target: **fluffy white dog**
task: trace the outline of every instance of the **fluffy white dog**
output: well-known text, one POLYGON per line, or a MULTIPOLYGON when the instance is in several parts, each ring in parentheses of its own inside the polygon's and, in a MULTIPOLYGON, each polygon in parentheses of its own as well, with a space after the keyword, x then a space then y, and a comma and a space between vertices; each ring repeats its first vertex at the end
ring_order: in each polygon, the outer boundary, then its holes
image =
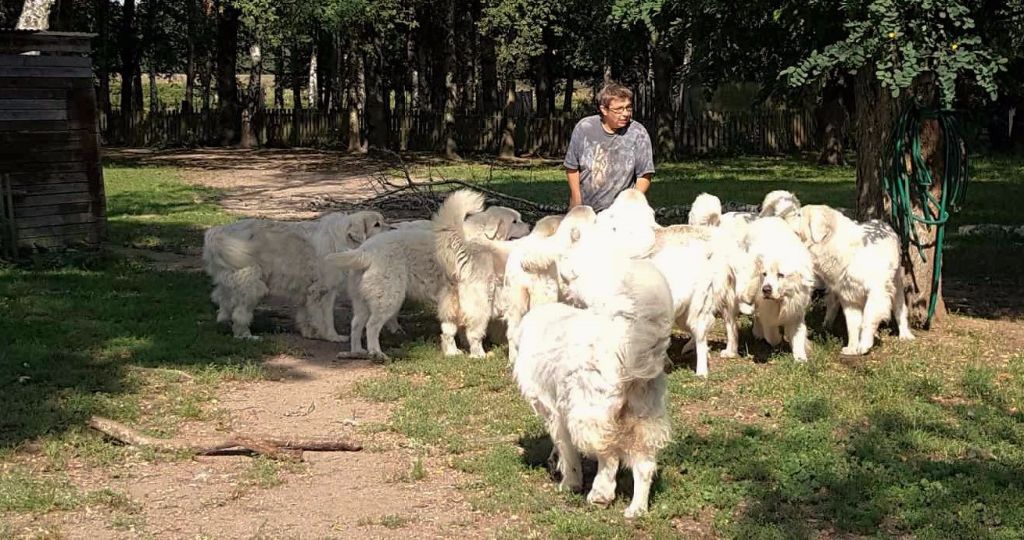
POLYGON ((670 292, 663 276, 650 262, 598 255, 603 246, 572 250, 557 265, 570 297, 587 308, 583 309, 559 303, 541 305, 526 313, 519 328, 519 352, 512 371, 523 395, 544 420, 558 455, 558 468, 562 476, 560 489, 579 491, 582 486, 581 453, 598 459, 598 471, 586 500, 593 504, 607 505, 615 499, 616 473, 621 465, 632 468, 634 483, 633 499, 624 513, 628 519, 647 512, 651 483, 656 470, 656 453, 671 439, 665 401, 667 385, 664 371, 673 317, 670 292))
MULTIPOLYGON (((357 249, 328 256, 325 260, 338 272, 349 272, 347 286, 353 305, 353 316, 351 324, 351 352, 366 352, 379 357, 385 357, 380 345, 379 338, 382 328, 394 319, 407 298, 420 303, 436 306, 451 282, 437 257, 437 234, 431 229, 411 227, 376 235, 357 249), (362 337, 365 330, 367 349, 362 347, 362 337)), ((519 215, 511 209, 493 208, 466 218, 465 227, 467 239, 484 235, 495 240, 504 240, 509 232, 518 229, 513 222, 519 215)), ((467 209, 465 198, 447 199, 438 214, 465 216, 470 210, 478 208, 474 203, 467 209)))
MULTIPOLYGON (((877 220, 861 223, 854 222, 835 209, 822 205, 809 205, 802 208, 796 221, 797 232, 808 247, 813 257, 816 271, 843 310, 847 325, 848 343, 842 350, 843 355, 865 355, 873 345, 878 326, 892 314, 897 322, 900 339, 914 339, 909 326, 901 268, 898 236, 888 224, 877 220)), ((825 324, 830 325, 836 311, 832 303, 825 324)))
POLYGON ((445 282, 437 303, 439 320, 441 324, 441 346, 444 355, 462 354, 456 344, 456 334, 459 327, 464 328, 472 358, 484 357, 483 341, 490 321, 500 315, 500 290, 506 267, 507 255, 512 246, 505 240, 521 238, 530 232, 530 226, 523 222, 518 211, 502 207, 492 207, 487 210, 495 219, 487 220, 479 231, 467 231, 474 223, 466 223, 466 215, 484 212, 484 195, 468 190, 459 190, 450 195, 433 219, 437 260, 443 271, 445 282))
POLYGON ((747 285, 742 300, 755 305, 754 336, 765 339, 774 347, 781 342, 779 327, 784 329, 786 339, 790 342, 794 358, 799 361, 807 361, 807 330, 804 317, 810 303, 814 284, 814 267, 811 254, 787 222, 777 217, 764 217, 751 223, 745 242, 751 260, 750 273, 746 281, 747 285))
POLYGON ((351 214, 329 213, 314 221, 298 222, 281 222, 258 219, 246 219, 228 225, 212 227, 205 233, 203 252, 204 269, 216 284, 211 297, 218 306, 217 322, 231 321, 234 337, 254 339, 249 328, 255 308, 268 293, 286 297, 299 304, 294 318, 303 337, 342 342, 346 337, 337 334, 334 324, 334 304, 341 277, 328 271, 323 264, 323 256, 357 247, 367 239, 386 229, 387 225, 381 213, 365 211, 351 214))

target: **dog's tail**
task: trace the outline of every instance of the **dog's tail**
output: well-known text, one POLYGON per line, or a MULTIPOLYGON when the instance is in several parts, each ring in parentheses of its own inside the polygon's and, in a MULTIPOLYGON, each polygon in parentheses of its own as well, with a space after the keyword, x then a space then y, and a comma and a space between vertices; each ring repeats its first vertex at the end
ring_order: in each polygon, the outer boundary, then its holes
POLYGON ((236 238, 227 233, 220 227, 212 227, 205 232, 202 258, 206 272, 213 277, 227 272, 259 265, 250 242, 243 239, 236 238))
POLYGON ((371 254, 360 249, 354 249, 341 252, 329 254, 324 257, 325 265, 336 273, 351 271, 364 271, 370 267, 373 262, 373 258, 371 254))
POLYGON ((664 277, 654 265, 644 261, 636 261, 628 270, 629 275, 621 282, 628 290, 629 306, 618 314, 628 321, 625 339, 621 343, 623 373, 626 379, 635 380, 647 380, 655 378, 664 372, 674 318, 671 291, 664 277))
POLYGON ((436 258, 447 278, 453 282, 459 282, 460 278, 470 272, 473 259, 465 234, 464 225, 467 216, 484 210, 484 195, 467 189, 453 192, 444 202, 433 218, 433 224, 436 235, 436 258))
POLYGON ((711 226, 716 227, 720 224, 722 212, 722 207, 720 199, 713 195, 706 193, 700 193, 694 200, 688 215, 688 224, 698 226, 711 226))

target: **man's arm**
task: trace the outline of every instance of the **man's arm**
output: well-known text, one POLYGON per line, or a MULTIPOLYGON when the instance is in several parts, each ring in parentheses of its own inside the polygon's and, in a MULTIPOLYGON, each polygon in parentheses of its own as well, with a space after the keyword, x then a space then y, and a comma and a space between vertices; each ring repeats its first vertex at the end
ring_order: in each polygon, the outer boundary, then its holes
POLYGON ((569 205, 569 209, 582 204, 582 198, 580 184, 580 173, 578 169, 566 169, 567 180, 570 192, 569 205))
POLYGON ((650 186, 653 175, 653 173, 647 173, 637 178, 635 188, 645 194, 650 186))

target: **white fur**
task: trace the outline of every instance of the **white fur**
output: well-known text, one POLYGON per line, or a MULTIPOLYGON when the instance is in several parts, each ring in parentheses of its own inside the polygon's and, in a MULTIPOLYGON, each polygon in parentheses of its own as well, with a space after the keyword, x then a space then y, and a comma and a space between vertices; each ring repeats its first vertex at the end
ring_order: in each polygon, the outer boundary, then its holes
POLYGON ((212 227, 205 233, 203 252, 204 268, 216 284, 211 297, 218 306, 218 322, 231 321, 235 337, 254 339, 249 328, 255 308, 267 294, 284 296, 299 304, 295 316, 298 328, 304 337, 340 341, 346 339, 334 329, 334 302, 342 277, 327 270, 323 263, 323 256, 356 247, 369 238, 388 227, 378 212, 358 212, 353 214, 329 213, 314 221, 298 222, 283 222, 255 219, 246 219, 228 225, 212 227))
POLYGON ((765 217, 752 222, 745 241, 751 262, 750 271, 744 281, 747 285, 743 300, 755 306, 754 336, 766 339, 773 347, 782 342, 779 327, 783 327, 785 338, 790 342, 794 358, 799 361, 807 361, 807 330, 805 322, 805 315, 811 300, 814 281, 814 268, 810 253, 789 225, 783 219, 776 217, 765 217))
POLYGON ((877 220, 861 223, 855 222, 834 209, 823 205, 810 205, 801 208, 797 231, 812 253, 817 274, 821 276, 834 300, 830 302, 826 323, 827 327, 835 315, 836 303, 842 307, 847 324, 848 340, 841 353, 848 355, 864 355, 872 348, 879 324, 893 314, 898 324, 900 339, 915 339, 909 327, 899 255, 899 239, 889 225, 877 220))
POLYGON ((543 418, 558 455, 558 467, 562 475, 560 489, 579 491, 582 486, 581 453, 598 459, 598 471, 587 499, 592 504, 608 505, 615 499, 616 473, 622 465, 632 469, 634 481, 633 499, 624 513, 628 519, 647 512, 651 485, 656 469, 656 453, 671 439, 665 401, 667 384, 664 369, 673 316, 668 285, 651 263, 608 256, 602 265, 590 269, 593 253, 588 253, 579 261, 570 255, 559 262, 559 272, 575 299, 587 305, 585 309, 555 303, 538 306, 525 315, 519 329, 519 352, 512 371, 522 393, 538 415, 543 418))

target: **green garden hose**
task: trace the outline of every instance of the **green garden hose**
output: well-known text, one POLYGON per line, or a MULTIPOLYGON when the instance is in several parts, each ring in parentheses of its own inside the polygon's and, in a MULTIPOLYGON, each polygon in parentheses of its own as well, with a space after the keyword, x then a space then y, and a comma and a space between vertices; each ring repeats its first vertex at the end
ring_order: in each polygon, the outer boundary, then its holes
POLYGON ((932 286, 926 323, 930 324, 936 308, 941 271, 945 227, 951 215, 960 209, 964 201, 969 180, 968 169, 968 157, 959 126, 952 111, 926 109, 916 105, 909 107, 901 114, 892 134, 890 162, 883 175, 883 183, 891 201, 891 221, 900 236, 904 251, 913 243, 923 263, 927 260, 915 226, 919 223, 936 228, 932 286), (938 120, 941 130, 945 161, 942 183, 941 195, 938 199, 930 192, 934 179, 921 153, 921 126, 923 120, 938 120), (908 151, 911 158, 910 171, 905 165, 905 155, 908 151), (921 209, 922 215, 913 213, 915 203, 921 209))

